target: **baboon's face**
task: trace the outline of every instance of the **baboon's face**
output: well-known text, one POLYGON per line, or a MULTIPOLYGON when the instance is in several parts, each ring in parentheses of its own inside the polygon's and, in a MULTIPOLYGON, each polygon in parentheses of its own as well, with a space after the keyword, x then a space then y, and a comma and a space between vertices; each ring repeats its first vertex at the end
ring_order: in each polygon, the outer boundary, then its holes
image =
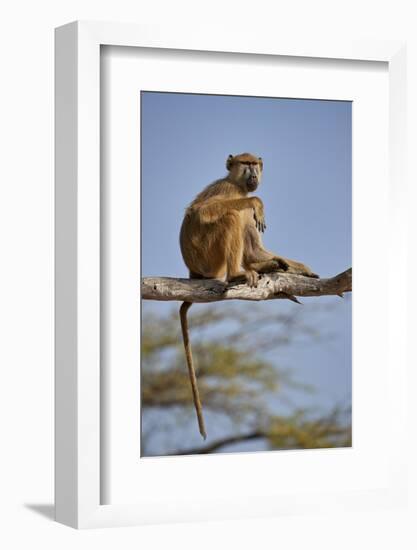
POLYGON ((242 183, 246 188, 248 192, 254 192, 257 188, 260 182, 262 173, 261 168, 258 162, 238 162, 238 181, 242 183))
POLYGON ((227 167, 229 171, 229 178, 234 181, 247 192, 254 192, 260 183, 261 179, 263 166, 262 159, 253 155, 245 153, 245 154, 234 156, 230 155, 227 161, 227 167))

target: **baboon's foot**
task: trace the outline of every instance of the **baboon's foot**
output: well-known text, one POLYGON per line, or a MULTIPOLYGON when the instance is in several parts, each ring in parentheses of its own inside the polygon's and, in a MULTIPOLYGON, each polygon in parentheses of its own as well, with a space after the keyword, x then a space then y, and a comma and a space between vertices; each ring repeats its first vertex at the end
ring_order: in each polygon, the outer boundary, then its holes
POLYGON ((284 263, 277 259, 273 259, 269 260, 257 262, 250 263, 250 268, 254 270, 258 273, 268 273, 282 271, 280 272, 285 272, 288 268, 288 264, 284 263))
POLYGON ((246 282, 250 288, 257 287, 259 276, 256 271, 252 269, 246 270, 227 277, 227 282, 246 282))
POLYGON ((288 260, 289 267, 287 272, 290 273, 300 274, 301 275, 314 278, 319 278, 319 275, 318 275, 311 270, 308 266, 299 262, 292 261, 288 260))
POLYGON ((246 279, 248 286, 252 288, 257 287, 259 278, 258 274, 255 270, 251 269, 245 271, 246 279))

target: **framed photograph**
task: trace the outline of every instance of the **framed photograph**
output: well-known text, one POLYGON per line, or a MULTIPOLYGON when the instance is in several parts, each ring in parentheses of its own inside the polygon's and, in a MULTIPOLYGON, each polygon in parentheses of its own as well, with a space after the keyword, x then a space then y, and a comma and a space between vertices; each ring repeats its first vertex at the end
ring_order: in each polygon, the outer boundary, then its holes
POLYGON ((405 341, 405 301, 398 300, 398 280, 406 288, 404 237, 405 44, 386 41, 289 44, 271 35, 248 37, 236 30, 213 37, 207 28, 181 34, 170 29, 106 23, 75 22, 56 29, 56 520, 76 528, 247 517, 403 505, 406 486, 404 443, 406 370, 405 341))

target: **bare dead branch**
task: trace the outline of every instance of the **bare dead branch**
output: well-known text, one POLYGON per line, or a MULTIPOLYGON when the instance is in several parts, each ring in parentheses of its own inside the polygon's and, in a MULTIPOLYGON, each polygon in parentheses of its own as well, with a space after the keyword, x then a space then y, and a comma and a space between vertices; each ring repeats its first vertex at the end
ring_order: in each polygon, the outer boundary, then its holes
POLYGON ((244 282, 226 283, 216 279, 205 279, 207 280, 164 277, 143 277, 141 288, 142 298, 146 300, 169 301, 182 301, 204 303, 236 299, 254 301, 277 299, 288 299, 298 302, 295 296, 308 297, 331 295, 343 296, 343 292, 350 292, 352 288, 352 267, 343 272, 331 278, 313 278, 300 275, 280 272, 271 273, 260 275, 257 288, 251 288, 244 282))
POLYGON ((225 446, 255 439, 263 438, 267 437, 267 433, 260 430, 256 430, 256 431, 246 434, 235 436, 228 437, 218 440, 211 444, 203 447, 190 448, 190 449, 179 451, 171 454, 173 455, 185 455, 204 454, 208 454, 212 453, 225 446))

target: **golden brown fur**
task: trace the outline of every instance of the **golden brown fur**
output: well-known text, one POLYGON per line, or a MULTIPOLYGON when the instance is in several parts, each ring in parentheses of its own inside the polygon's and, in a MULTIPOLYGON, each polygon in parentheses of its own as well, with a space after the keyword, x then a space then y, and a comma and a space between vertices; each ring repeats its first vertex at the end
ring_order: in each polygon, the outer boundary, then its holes
POLYGON ((257 197, 248 197, 248 193, 255 191, 261 180, 263 166, 262 159, 248 153, 235 156, 229 155, 226 164, 229 171, 227 176, 209 185, 197 196, 186 210, 180 233, 180 244, 183 258, 190 272, 190 277, 215 278, 224 278, 228 281, 244 277, 250 286, 257 286, 258 273, 280 270, 314 276, 309 267, 296 261, 287 259, 266 250, 263 246, 260 234, 265 228, 264 210, 262 201, 257 197))
MULTIPOLYGON (((260 234, 266 229, 263 202, 257 197, 247 195, 256 190, 261 180, 263 167, 262 159, 248 153, 235 156, 229 155, 225 165, 229 173, 225 178, 215 181, 200 192, 186 210, 180 233, 180 245, 184 261, 190 271, 190 278, 224 278, 228 281, 244 278, 250 286, 257 286, 259 273, 281 270, 316 277, 307 266, 301 263, 284 258, 266 250, 263 246, 260 234)), ((191 302, 184 302, 179 310, 185 351, 193 397, 201 435, 206 439, 206 433, 189 340, 187 315, 191 302)))

